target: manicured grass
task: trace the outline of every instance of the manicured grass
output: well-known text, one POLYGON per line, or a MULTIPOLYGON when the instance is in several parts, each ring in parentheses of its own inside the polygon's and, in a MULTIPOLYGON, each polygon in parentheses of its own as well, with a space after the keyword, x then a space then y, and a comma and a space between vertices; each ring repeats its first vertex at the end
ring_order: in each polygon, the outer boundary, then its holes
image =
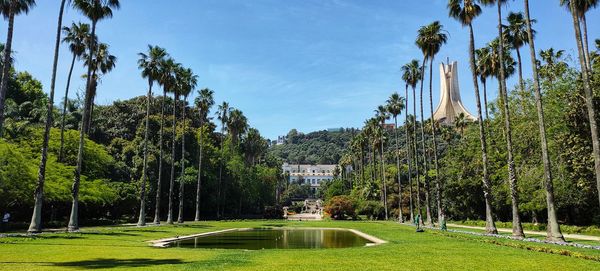
POLYGON ((416 233, 412 227, 397 224, 393 222, 335 222, 329 221, 311 222, 263 221, 192 222, 181 225, 137 228, 133 227, 104 227, 84 228, 81 233, 73 234, 59 233, 42 235, 34 237, 13 237, 0 239, 0 270, 69 270, 98 269, 125 270, 129 269, 146 270, 340 270, 572 270, 600 270, 600 251, 541 244, 537 244, 429 230, 424 233, 416 233), (390 242, 379 246, 337 249, 291 250, 273 250, 251 251, 216 249, 152 248, 144 241, 229 228, 248 227, 274 227, 278 226, 325 227, 353 228, 390 242), (548 252, 537 252, 544 249, 548 252), (565 256, 556 253, 572 255, 565 256))

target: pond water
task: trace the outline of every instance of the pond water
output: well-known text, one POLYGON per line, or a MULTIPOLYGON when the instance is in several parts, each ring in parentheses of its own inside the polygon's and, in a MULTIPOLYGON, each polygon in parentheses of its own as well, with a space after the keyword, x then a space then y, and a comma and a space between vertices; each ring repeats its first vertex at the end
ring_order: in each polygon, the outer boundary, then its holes
POLYGON ((197 237, 173 242, 170 247, 195 248, 213 248, 236 249, 258 250, 263 249, 303 249, 326 248, 341 248, 366 246, 370 241, 348 230, 336 229, 253 229, 247 230, 232 231, 197 237))

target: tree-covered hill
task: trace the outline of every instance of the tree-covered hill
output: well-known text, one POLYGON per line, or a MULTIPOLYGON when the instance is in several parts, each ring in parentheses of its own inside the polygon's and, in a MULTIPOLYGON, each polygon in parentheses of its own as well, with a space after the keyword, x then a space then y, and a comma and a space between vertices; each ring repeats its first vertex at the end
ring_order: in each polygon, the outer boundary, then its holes
POLYGON ((295 129, 290 130, 286 137, 284 144, 276 145, 272 146, 269 150, 270 153, 279 158, 290 163, 315 164, 337 164, 343 153, 354 134, 358 133, 358 129, 349 128, 336 131, 325 131, 327 130, 313 132, 306 134, 299 132, 295 129))

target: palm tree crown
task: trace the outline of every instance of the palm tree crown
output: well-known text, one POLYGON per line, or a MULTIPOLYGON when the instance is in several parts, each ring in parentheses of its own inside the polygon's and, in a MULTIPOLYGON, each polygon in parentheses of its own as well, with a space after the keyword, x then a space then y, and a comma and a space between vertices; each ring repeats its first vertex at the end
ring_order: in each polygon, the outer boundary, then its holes
POLYGON ((421 79, 421 66, 418 60, 414 59, 413 60, 403 66, 402 67, 402 78, 406 83, 407 84, 413 88, 417 88, 416 87, 418 83, 421 79))
POLYGON ((154 82, 159 80, 161 75, 161 66, 164 60, 168 55, 165 49, 157 46, 148 45, 148 54, 143 53, 139 53, 138 67, 142 70, 142 77, 147 78, 150 84, 154 82))
POLYGON ((0 0, 0 12, 7 20, 11 14, 15 16, 23 13, 27 14, 30 10, 32 8, 36 5, 35 0, 0 0))
POLYGON ((462 25, 466 26, 471 24, 474 19, 482 13, 481 7, 477 3, 481 1, 473 0, 449 0, 447 7, 449 11, 449 16, 458 20, 462 25))
POLYGON ((120 5, 119 0, 73 0, 73 6, 80 11, 93 22, 97 22, 103 19, 112 18, 113 14, 113 9, 119 9, 120 5))
POLYGON ((396 116, 400 115, 405 106, 404 98, 402 97, 397 93, 393 93, 387 101, 387 112, 389 112, 392 116, 396 117, 396 116))
POLYGON ((428 25, 421 27, 418 31, 418 35, 416 40, 416 44, 422 51, 424 56, 428 59, 432 59, 440 50, 441 46, 447 42, 448 36, 443 29, 443 25, 441 25, 439 21, 435 21, 428 25))

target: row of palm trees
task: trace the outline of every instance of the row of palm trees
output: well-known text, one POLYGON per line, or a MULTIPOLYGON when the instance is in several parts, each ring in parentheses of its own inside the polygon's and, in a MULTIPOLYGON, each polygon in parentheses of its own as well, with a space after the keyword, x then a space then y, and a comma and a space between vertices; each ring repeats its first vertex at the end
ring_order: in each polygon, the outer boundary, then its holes
MULTIPOLYGON (((482 159, 482 180, 486 210, 486 233, 497 233, 492 206, 492 194, 488 166, 488 146, 487 137, 490 132, 484 119, 480 100, 479 81, 483 84, 484 94, 485 119, 489 119, 486 83, 491 76, 499 81, 500 108, 504 125, 503 133, 506 139, 508 179, 512 207, 513 237, 524 238, 519 209, 518 180, 515 168, 513 151, 511 121, 506 83, 507 78, 518 71, 520 90, 524 90, 523 68, 520 49, 528 44, 530 48, 536 104, 545 176, 545 183, 548 217, 548 239, 556 241, 564 240, 557 220, 554 200, 553 183, 546 136, 542 97, 540 88, 537 59, 534 42, 535 32, 532 28, 534 21, 530 16, 528 0, 524 1, 524 13, 511 12, 506 19, 509 24, 503 25, 502 8, 509 1, 503 0, 448 0, 449 16, 458 20, 461 24, 469 29, 469 59, 476 100, 482 159), (473 25, 476 19, 482 12, 482 5, 496 6, 498 22, 497 26, 498 37, 482 48, 475 50, 473 25), (511 55, 510 50, 515 50, 517 57, 516 62, 511 55)), ((386 106, 379 106, 375 119, 380 121, 382 130, 386 114, 381 109, 387 109, 397 125, 397 117, 401 112, 398 105, 408 101, 409 93, 408 88, 412 87, 413 113, 410 117, 407 108, 405 112, 406 158, 408 170, 410 217, 414 222, 412 181, 414 169, 417 184, 416 199, 416 208, 421 217, 420 177, 424 177, 426 224, 432 225, 430 206, 428 171, 430 166, 426 144, 424 124, 431 124, 432 150, 435 175, 437 212, 439 225, 444 228, 445 219, 442 195, 444 180, 440 179, 437 153, 436 126, 435 121, 424 122, 423 117, 423 87, 426 64, 429 60, 430 108, 433 112, 432 95, 432 72, 433 60, 447 39, 447 33, 438 21, 419 28, 415 45, 423 52, 422 65, 416 58, 402 67, 402 78, 405 83, 405 101, 396 93, 392 94, 386 106), (416 86, 420 81, 420 138, 417 138, 416 105, 416 86)), ((561 1, 560 4, 566 6, 572 15, 581 64, 582 77, 594 149, 595 169, 598 187, 600 190, 600 147, 594 109, 592 105, 592 93, 590 84, 591 64, 589 52, 587 48, 587 29, 585 14, 598 3, 593 0, 561 1)), ((366 146, 373 152, 370 160, 374 161, 375 140, 383 146, 383 134, 373 130, 376 121, 367 120, 363 135, 359 134, 352 143, 354 151, 366 146)), ((458 116, 455 124, 457 129, 462 131, 466 125, 466 116, 458 116)), ((387 206, 385 182, 382 183, 382 200, 387 214, 387 206)), ((380 152, 382 168, 381 177, 385 181, 384 158, 380 152)), ((399 149, 395 150, 398 169, 400 164, 399 149)), ((400 212, 399 221, 403 222, 401 203, 400 197, 400 212)), ((401 195, 400 172, 397 179, 401 195)), ((542 50, 542 55, 554 53, 542 50)), ((397 137, 395 146, 399 148, 397 137)))

